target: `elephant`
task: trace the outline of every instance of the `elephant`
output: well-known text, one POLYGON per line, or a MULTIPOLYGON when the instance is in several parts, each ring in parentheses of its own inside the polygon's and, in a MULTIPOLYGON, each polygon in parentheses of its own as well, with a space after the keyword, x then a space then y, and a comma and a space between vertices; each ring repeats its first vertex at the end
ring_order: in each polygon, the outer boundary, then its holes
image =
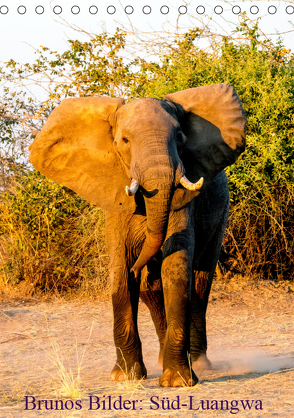
POLYGON ((199 368, 212 368, 207 356, 206 315, 209 294, 221 247, 229 211, 229 197, 227 180, 224 168, 234 163, 245 148, 245 136, 246 116, 234 87, 224 83, 197 87, 165 95, 163 99, 141 98, 126 102, 121 98, 100 96, 71 98, 64 99, 53 111, 30 147, 30 160, 34 167, 50 179, 70 188, 91 203, 105 210, 106 240, 110 256, 110 276, 114 321, 114 340, 117 353, 117 361, 111 373, 112 380, 119 381, 132 372, 138 380, 147 377, 137 323, 139 297, 147 305, 154 323, 160 346, 159 361, 164 369, 158 383, 165 387, 193 386, 199 381, 190 363, 195 361, 199 368))

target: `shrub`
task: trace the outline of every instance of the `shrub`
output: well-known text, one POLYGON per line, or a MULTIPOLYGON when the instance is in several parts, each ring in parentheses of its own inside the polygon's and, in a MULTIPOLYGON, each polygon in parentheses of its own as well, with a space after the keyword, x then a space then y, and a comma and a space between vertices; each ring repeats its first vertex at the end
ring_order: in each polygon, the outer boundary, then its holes
POLYGON ((104 215, 100 209, 94 208, 70 190, 55 183, 44 177, 38 171, 32 171, 26 176, 22 176, 18 184, 15 184, 11 192, 6 191, 2 195, 0 207, 0 224, 2 255, 1 269, 3 282, 20 287, 24 293, 32 293, 38 290, 60 292, 68 288, 80 287, 89 277, 96 276, 98 280, 105 281, 105 262, 102 269, 98 253, 93 253, 93 248, 101 247, 101 252, 105 250, 102 238, 104 215))

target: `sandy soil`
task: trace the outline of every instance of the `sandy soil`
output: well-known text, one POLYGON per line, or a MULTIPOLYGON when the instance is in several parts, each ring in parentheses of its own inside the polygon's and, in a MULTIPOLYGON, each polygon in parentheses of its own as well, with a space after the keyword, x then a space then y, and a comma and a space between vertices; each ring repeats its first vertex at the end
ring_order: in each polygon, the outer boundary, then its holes
POLYGON ((1 326, 0 345, 0 418, 25 417, 93 417, 100 416, 111 417, 140 415, 154 417, 160 416, 173 417, 181 416, 194 417, 210 415, 219 416, 240 416, 269 417, 273 416, 294 417, 294 348, 293 344, 294 328, 294 286, 288 283, 234 282, 215 282, 209 303, 208 318, 209 357, 213 364, 214 370, 207 372, 196 372, 201 381, 194 388, 164 389, 159 387, 158 380, 160 369, 157 364, 158 342, 148 311, 144 305, 140 305, 139 326, 143 346, 144 360, 148 370, 148 379, 140 382, 110 382, 109 375, 115 361, 115 353, 112 335, 112 310, 110 302, 89 302, 56 300, 48 302, 7 302, 0 305, 1 326), (78 399, 72 399, 65 393, 60 376, 61 370, 75 378, 80 374, 77 380, 81 391, 78 399), (53 411, 49 402, 37 404, 42 400, 52 400, 53 411), (245 408, 246 400, 250 401, 251 409, 245 408), (96 402, 99 396, 100 410, 96 402), (63 403, 54 403, 60 398, 63 403), (28 401, 26 410, 25 396, 28 401), (90 409, 90 398, 93 402, 90 409))

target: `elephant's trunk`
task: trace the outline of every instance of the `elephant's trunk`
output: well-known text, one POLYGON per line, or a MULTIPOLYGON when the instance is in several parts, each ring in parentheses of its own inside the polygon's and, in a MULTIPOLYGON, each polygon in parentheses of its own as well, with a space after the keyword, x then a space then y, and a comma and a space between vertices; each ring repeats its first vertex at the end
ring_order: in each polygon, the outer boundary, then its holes
POLYGON ((137 278, 139 274, 142 269, 147 263, 160 249, 163 243, 165 237, 162 235, 152 235, 151 233, 147 233, 145 241, 141 252, 137 260, 131 270, 134 274, 135 278, 137 278))
MULTIPOLYGON (((154 188, 156 195, 149 197, 145 197, 145 201, 147 220, 147 229, 145 242, 138 258, 131 270, 134 272, 135 277, 137 277, 141 270, 154 255, 159 251, 165 240, 172 196, 173 192, 173 183, 172 183, 163 188, 165 189, 154 188)), ((149 188, 148 190, 153 190, 149 188)))

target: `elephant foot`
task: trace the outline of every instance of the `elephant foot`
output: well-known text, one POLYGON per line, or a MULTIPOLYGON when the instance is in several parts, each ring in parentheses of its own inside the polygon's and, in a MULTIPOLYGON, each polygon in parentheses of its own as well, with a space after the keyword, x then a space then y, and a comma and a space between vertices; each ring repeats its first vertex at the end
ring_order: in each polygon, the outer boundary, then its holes
POLYGON ((111 380, 116 381, 137 380, 147 378, 147 371, 145 366, 143 362, 135 362, 134 364, 130 365, 129 365, 125 362, 120 362, 122 363, 117 363, 114 367, 111 373, 111 380))
POLYGON ((212 370, 212 364, 211 362, 205 354, 203 354, 193 363, 193 367, 198 371, 212 370))
POLYGON ((193 370, 188 368, 186 369, 175 370, 166 368, 168 369, 165 369, 162 375, 159 380, 160 385, 164 387, 180 387, 193 386, 197 384, 198 383, 198 379, 193 370))

